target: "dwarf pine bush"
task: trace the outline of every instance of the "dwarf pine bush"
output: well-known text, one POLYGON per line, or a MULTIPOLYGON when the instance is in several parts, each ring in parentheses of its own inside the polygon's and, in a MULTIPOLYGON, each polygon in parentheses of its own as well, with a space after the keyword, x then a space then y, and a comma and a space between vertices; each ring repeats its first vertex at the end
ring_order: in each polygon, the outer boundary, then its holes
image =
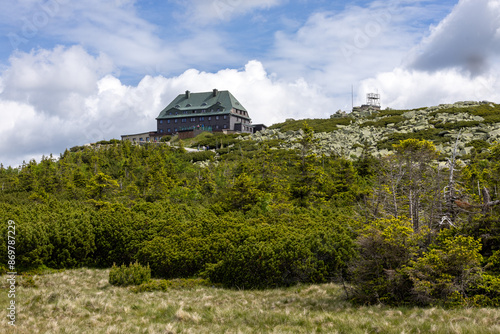
POLYGON ((114 264, 110 271, 109 276, 109 283, 113 285, 119 286, 140 285, 143 283, 149 282, 151 278, 151 270, 148 263, 148 266, 143 266, 137 262, 133 263, 128 266, 123 265, 119 267, 114 264))

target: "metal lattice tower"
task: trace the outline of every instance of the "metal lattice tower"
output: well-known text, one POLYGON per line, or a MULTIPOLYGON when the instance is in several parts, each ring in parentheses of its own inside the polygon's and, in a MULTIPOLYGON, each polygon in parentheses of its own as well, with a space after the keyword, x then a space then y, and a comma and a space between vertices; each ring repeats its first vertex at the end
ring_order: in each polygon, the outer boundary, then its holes
POLYGON ((368 94, 367 95, 367 105, 370 106, 379 107, 381 106, 380 101, 380 94, 370 93, 368 94))

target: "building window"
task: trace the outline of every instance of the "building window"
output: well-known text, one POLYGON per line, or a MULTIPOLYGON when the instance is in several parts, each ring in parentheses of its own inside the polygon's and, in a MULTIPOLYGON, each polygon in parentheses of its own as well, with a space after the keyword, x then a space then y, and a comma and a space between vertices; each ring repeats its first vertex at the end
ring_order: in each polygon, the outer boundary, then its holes
POLYGON ((219 116, 216 116, 216 120, 219 120, 219 116))
POLYGON ((219 129, 219 125, 216 125, 216 129, 219 129))
POLYGON ((204 121, 204 117, 200 117, 200 121, 204 121))
POLYGON ((171 129, 169 127, 167 130, 168 133, 171 133, 171 129))
POLYGON ((208 121, 211 121, 211 117, 208 117, 208 121))
POLYGON ((175 118, 174 123, 177 123, 178 121, 178 119, 176 119, 175 118))
POLYGON ((227 118, 227 115, 224 115, 224 120, 228 119, 227 118))
POLYGON ((191 119, 191 122, 195 122, 196 120, 195 116, 194 118, 193 116, 191 119))
POLYGON ((170 119, 168 119, 167 122, 167 124, 170 124, 170 119))
POLYGON ((184 123, 188 120, 185 118, 184 118, 182 119, 182 123, 184 123))
POLYGON ((176 128, 175 127, 174 132, 177 132, 179 130, 176 128))
POLYGON ((227 127, 227 125, 225 123, 223 127, 225 130, 227 127))
POLYGON ((160 129, 160 133, 163 133, 165 131, 162 129, 160 129))
POLYGON ((163 124, 163 120, 160 120, 159 123, 162 124, 163 124))

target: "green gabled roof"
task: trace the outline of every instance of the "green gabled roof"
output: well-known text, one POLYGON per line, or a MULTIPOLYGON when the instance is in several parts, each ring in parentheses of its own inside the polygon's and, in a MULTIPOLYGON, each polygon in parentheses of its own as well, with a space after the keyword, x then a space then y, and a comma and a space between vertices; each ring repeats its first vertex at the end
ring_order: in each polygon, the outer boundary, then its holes
POLYGON ((238 110, 247 111, 235 97, 228 91, 217 91, 217 94, 214 94, 214 90, 210 92, 194 93, 189 93, 189 98, 187 97, 188 93, 178 95, 166 108, 161 111, 157 119, 172 117, 166 113, 176 111, 183 111, 220 109, 223 112, 230 112, 233 108, 238 110))

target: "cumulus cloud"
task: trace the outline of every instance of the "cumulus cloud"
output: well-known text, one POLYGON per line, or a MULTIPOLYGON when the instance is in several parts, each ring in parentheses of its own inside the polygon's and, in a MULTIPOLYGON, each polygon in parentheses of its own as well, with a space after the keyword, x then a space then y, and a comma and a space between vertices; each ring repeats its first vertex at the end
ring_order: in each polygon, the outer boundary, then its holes
POLYGON ((473 76, 479 75, 487 72, 493 60, 498 58, 500 51, 500 0, 461 0, 451 13, 438 25, 432 28, 429 36, 414 50, 414 54, 408 63, 408 68, 413 69, 433 72, 438 70, 455 68, 473 76))
POLYGON ((254 60, 247 63, 243 70, 227 69, 214 73, 200 72, 196 70, 189 70, 178 77, 167 79, 169 90, 176 94, 169 95, 170 99, 187 89, 194 91, 209 91, 214 88, 221 90, 230 90, 249 111, 254 123, 264 123, 268 125, 294 117, 298 118, 325 117, 333 113, 333 100, 325 96, 324 92, 318 86, 309 84, 303 79, 292 81, 280 80, 274 75, 268 73, 261 62, 254 60))
POLYGON ((186 90, 197 91, 209 91, 214 88, 221 90, 230 90, 249 111, 254 123, 272 124, 290 118, 327 117, 332 112, 333 101, 326 97, 319 87, 310 84, 303 80, 284 81, 268 73, 260 61, 249 61, 243 69, 227 69, 212 73, 190 69, 178 76, 168 78, 161 76, 146 76, 135 86, 126 85, 112 73, 113 66, 106 56, 92 56, 80 47, 76 46, 71 48, 58 47, 52 50, 40 50, 29 53, 18 53, 12 57, 8 68, 0 77, 0 130, 4 139, 0 144, 0 161, 6 165, 18 165, 29 157, 39 158, 42 154, 59 153, 70 147, 105 139, 120 138, 120 135, 155 130, 156 126, 155 116, 176 96, 186 90))
POLYGON ((447 69, 431 72, 411 70, 402 68, 398 68, 393 71, 382 73, 371 79, 364 80, 361 85, 359 92, 361 96, 377 91, 382 95, 383 101, 383 107, 390 107, 396 109, 415 108, 435 105, 443 103, 450 103, 467 100, 474 101, 500 101, 500 82, 498 79, 499 72, 496 70, 487 75, 477 76, 473 78, 456 69, 447 69))
POLYGON ((380 72, 389 71, 402 62, 408 52, 423 36, 419 22, 433 18, 436 14, 445 11, 445 6, 433 4, 424 6, 419 2, 403 2, 402 1, 374 1, 365 7, 349 6, 342 11, 318 12, 312 15, 302 27, 293 33, 278 32, 271 59, 265 62, 271 70, 288 79, 300 77, 325 87, 330 95, 338 99, 338 105, 347 109, 351 104, 351 86, 380 72))
POLYGON ((91 94, 95 89, 95 82, 105 74, 113 71, 113 62, 106 56, 101 54, 97 57, 90 56, 80 45, 67 48, 59 46, 52 50, 35 50, 29 53, 18 52, 11 56, 10 61, 11 66, 2 73, 2 81, 5 87, 1 95, 3 99, 22 102, 37 106, 38 111, 58 115, 64 118, 74 117, 74 113, 81 110, 63 107, 77 96, 85 96, 91 94))
POLYGON ((26 156, 37 157, 51 153, 57 154, 72 146, 119 136, 123 132, 144 130, 156 124, 149 114, 152 110, 160 108, 159 94, 163 93, 163 86, 153 78, 146 77, 135 87, 124 85, 112 75, 113 65, 106 56, 92 56, 80 47, 76 46, 71 48, 57 47, 52 50, 40 50, 29 53, 19 52, 10 59, 10 66, 2 73, 0 81, 3 88, 0 93, 0 117, 2 121, 0 128, 4 140, 0 143, 0 156, 3 164, 18 165, 26 156))

